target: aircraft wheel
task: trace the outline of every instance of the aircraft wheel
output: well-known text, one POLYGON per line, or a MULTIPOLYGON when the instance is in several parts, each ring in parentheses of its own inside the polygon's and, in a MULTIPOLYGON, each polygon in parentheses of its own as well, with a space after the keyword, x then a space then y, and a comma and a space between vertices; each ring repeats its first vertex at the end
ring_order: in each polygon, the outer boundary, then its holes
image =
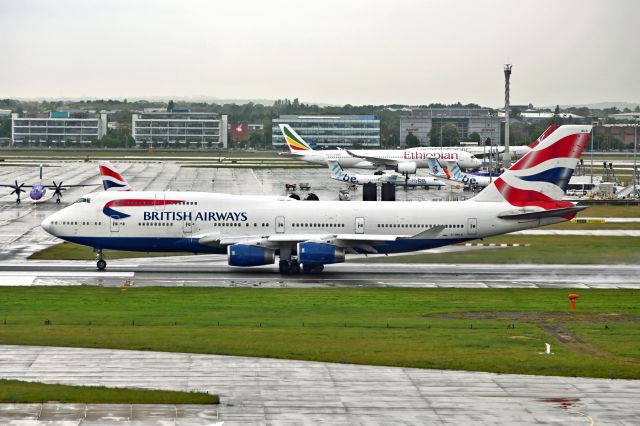
POLYGON ((106 268, 107 264, 105 260, 101 259, 97 261, 97 269, 102 271, 103 270, 106 268))
POLYGON ((279 263, 279 272, 284 275, 289 274, 290 270, 290 265, 289 261, 285 260, 280 260, 279 263))
POLYGON ((293 260, 290 262, 289 269, 289 273, 292 274, 296 274, 300 273, 301 269, 300 264, 297 260, 293 260))

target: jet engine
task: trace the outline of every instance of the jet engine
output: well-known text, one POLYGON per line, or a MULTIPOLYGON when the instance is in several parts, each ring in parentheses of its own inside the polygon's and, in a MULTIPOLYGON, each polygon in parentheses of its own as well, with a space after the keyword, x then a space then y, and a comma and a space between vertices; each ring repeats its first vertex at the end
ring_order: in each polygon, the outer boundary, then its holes
POLYGON ((399 162, 396 167, 396 171, 400 173, 414 174, 415 173, 417 168, 417 164, 414 162, 399 162))
POLYGON ((256 266, 272 264, 275 262, 275 251, 264 247, 249 245, 235 244, 227 247, 228 260, 228 264, 232 266, 256 266))
POLYGON ((341 263, 345 261, 345 249, 332 244, 324 243, 307 242, 297 243, 297 250, 299 262, 306 266, 320 265, 336 263, 341 263))

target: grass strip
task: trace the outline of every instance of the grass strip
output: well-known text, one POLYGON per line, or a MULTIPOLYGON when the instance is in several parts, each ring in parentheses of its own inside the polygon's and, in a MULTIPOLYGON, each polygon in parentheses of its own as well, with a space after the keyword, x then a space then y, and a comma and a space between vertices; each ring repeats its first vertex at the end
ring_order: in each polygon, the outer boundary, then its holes
MULTIPOLYGON (((96 255, 91 247, 84 246, 73 243, 63 242, 62 243, 51 246, 30 255, 27 259, 42 260, 96 260, 96 255)), ((121 259, 145 257, 184 256, 193 254, 185 252, 138 252, 132 251, 110 250, 105 249, 103 252, 106 259, 121 259)))
POLYGON ((568 289, 443 289, 365 288, 263 289, 241 288, 131 288, 126 292, 112 288, 88 287, 1 287, 2 313, 0 320, 0 343, 34 345, 123 349, 250 356, 391 366, 454 369, 511 373, 640 379, 640 346, 636 342, 640 331, 640 290, 581 290, 576 313, 569 313, 568 289), (585 343, 581 346, 563 342, 563 329, 570 330, 585 343), (540 355, 546 342, 553 344, 554 357, 540 355))
POLYGON ((510 264, 634 264, 640 262, 640 238, 632 237, 611 237, 560 235, 504 235, 473 241, 474 243, 497 244, 521 244, 527 246, 515 247, 490 247, 476 248, 466 251, 451 253, 440 253, 428 252, 415 254, 392 256, 375 256, 352 258, 349 262, 378 263, 487 263, 510 264))
POLYGON ((123 388, 113 388, 90 386, 74 386, 0 379, 0 403, 42 403, 53 401, 64 403, 107 404, 219 404, 219 396, 200 392, 161 391, 123 388))

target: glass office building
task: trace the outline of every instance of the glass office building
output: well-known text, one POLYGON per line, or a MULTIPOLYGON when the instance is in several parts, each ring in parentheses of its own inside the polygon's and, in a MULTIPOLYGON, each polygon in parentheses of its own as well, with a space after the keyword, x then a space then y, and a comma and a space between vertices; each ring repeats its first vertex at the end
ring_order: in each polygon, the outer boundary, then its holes
POLYGON ((288 124, 308 143, 315 148, 344 147, 348 148, 353 146, 370 147, 380 147, 380 122, 379 117, 371 115, 312 116, 282 115, 278 118, 272 120, 272 145, 279 148, 286 147, 284 138, 280 131, 279 124, 288 124))
POLYGON ((173 111, 171 112, 157 112, 136 114, 132 114, 132 135, 137 144, 145 144, 150 146, 209 148, 227 148, 227 115, 221 115, 214 113, 203 113, 184 111, 173 111))
POLYGON ((17 113, 12 113, 12 140, 14 145, 30 145, 63 146, 67 144, 91 144, 104 136, 107 131, 107 114, 94 114, 83 112, 52 111, 46 114, 39 114, 23 116, 17 113))

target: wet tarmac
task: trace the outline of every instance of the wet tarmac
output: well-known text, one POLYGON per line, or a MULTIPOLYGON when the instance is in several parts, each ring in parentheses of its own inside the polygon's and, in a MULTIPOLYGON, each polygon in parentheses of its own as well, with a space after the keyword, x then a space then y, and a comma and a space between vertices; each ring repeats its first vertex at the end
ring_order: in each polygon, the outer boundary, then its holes
MULTIPOLYGON (((224 425, 269 424, 316 424, 347 425, 358 424, 467 425, 471 424, 566 425, 612 424, 623 425, 637 424, 640 408, 637 403, 640 392, 640 381, 513 375, 472 372, 383 367, 228 356, 45 347, 0 346, 0 377, 75 385, 94 385, 189 391, 206 391, 220 395, 219 419, 224 425)), ((18 424, 19 419, 33 419, 33 409, 24 409, 22 414, 8 403, 0 406, 0 422, 18 424)), ((173 414, 167 416, 162 424, 213 424, 207 410, 201 419, 194 415, 187 421, 175 420, 173 414)), ((99 420, 73 420, 70 424, 105 424, 110 422, 99 420)), ((143 424, 160 424, 157 418, 150 418, 143 424)), ((61 407, 72 412, 74 407, 61 407)), ((129 422, 125 418, 115 420, 129 422)))

